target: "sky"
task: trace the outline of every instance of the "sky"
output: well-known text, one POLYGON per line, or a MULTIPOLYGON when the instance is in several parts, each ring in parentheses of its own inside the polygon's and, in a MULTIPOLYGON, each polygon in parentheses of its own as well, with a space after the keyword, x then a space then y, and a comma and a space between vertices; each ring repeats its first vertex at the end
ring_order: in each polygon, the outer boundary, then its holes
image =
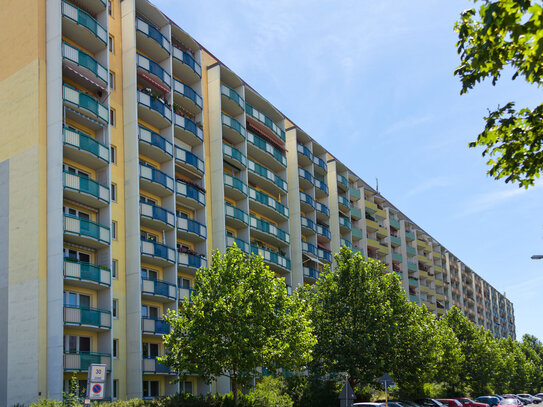
POLYGON ((374 187, 378 178, 379 191, 392 203, 514 303, 518 340, 527 332, 543 339, 543 260, 530 260, 532 254, 543 254, 543 181, 527 190, 490 178, 481 151, 467 146, 484 127, 483 117, 487 111, 512 100, 520 107, 533 107, 541 102, 541 92, 519 80, 511 81, 511 73, 505 73, 496 87, 487 82, 460 97, 460 82, 452 73, 459 64, 453 27, 461 11, 472 6, 469 1, 417 0, 272 0, 203 0, 196 2, 173 0, 153 0, 154 4, 301 128, 369 184, 374 187))

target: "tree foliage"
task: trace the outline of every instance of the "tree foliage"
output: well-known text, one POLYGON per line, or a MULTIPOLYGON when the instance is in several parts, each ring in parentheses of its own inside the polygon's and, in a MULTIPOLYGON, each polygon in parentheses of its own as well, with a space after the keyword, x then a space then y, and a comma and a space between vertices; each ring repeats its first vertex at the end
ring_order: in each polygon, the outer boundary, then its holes
POLYGON ((198 270, 195 280, 196 294, 191 303, 187 303, 179 314, 171 313, 166 317, 172 329, 165 338, 166 354, 162 359, 165 364, 180 372, 196 373, 209 381, 225 375, 231 379, 236 402, 238 389, 251 383, 254 377, 259 375, 260 366, 271 371, 278 369, 294 370, 301 369, 310 361, 312 349, 315 341, 310 323, 307 317, 308 305, 299 295, 288 296, 284 282, 265 266, 261 257, 253 255, 247 256, 237 247, 233 247, 222 256, 218 251, 213 254, 210 267, 198 270))
MULTIPOLYGON (((458 35, 457 50, 462 63, 454 72, 460 79, 462 84, 461 95, 474 88, 476 84, 490 78, 494 86, 506 68, 512 70, 514 79, 520 77, 530 84, 541 85, 543 69, 543 11, 540 0, 482 0, 479 9, 472 8, 462 12, 460 20, 454 25, 458 35)), ((497 179, 505 178, 505 182, 517 183, 521 187, 530 187, 543 171, 543 104, 531 109, 527 107, 516 111, 514 101, 509 101, 503 106, 490 111, 485 118, 486 124, 476 141, 469 143, 470 147, 483 146, 483 156, 488 156, 489 175, 497 179)))

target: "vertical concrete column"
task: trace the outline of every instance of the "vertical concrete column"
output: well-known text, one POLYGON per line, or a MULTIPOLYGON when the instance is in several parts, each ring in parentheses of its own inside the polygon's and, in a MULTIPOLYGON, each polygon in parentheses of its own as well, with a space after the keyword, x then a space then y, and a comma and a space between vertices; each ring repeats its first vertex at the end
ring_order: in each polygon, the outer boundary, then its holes
MULTIPOLYGON (((340 249, 340 238, 341 238, 339 226, 339 213, 338 200, 337 177, 337 161, 334 159, 328 161, 328 175, 327 180, 329 188, 329 199, 330 221, 331 241, 330 246, 332 253, 338 253, 340 249)), ((333 265, 335 265, 335 261, 334 259, 333 265)))

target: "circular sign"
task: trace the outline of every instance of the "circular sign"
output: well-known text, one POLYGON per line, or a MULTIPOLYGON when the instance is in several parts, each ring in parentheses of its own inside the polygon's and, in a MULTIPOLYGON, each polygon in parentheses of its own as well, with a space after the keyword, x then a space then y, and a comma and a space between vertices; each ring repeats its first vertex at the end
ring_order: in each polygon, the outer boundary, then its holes
POLYGON ((102 389, 102 385, 100 384, 94 384, 92 387, 92 392, 95 393, 100 393, 102 389))

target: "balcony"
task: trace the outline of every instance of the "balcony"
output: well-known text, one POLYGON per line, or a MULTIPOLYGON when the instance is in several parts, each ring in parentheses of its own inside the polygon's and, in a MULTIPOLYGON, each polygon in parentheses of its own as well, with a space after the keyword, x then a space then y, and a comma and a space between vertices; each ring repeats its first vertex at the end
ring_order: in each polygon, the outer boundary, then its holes
POLYGON ((178 271, 187 273, 194 274, 196 270, 202 267, 207 267, 207 262, 205 258, 198 254, 181 252, 178 252, 178 261, 177 265, 178 267, 178 271))
POLYGON ((230 87, 224 84, 221 84, 221 103, 223 110, 229 111, 235 116, 239 116, 244 112, 245 108, 245 103, 243 99, 240 94, 230 87))
POLYGON ((305 212, 310 212, 314 210, 315 210, 315 202, 313 198, 310 195, 300 191, 299 193, 300 197, 300 202, 301 210, 305 212))
POLYGON ((91 364, 105 364, 107 372, 111 372, 111 354, 91 352, 82 352, 72 351, 68 352, 64 351, 64 362, 63 364, 65 372, 69 372, 78 373, 76 372, 84 373, 88 372, 88 370, 91 364))
POLYGON ((366 198, 365 203, 366 211, 367 209, 370 213, 374 213, 377 212, 378 208, 376 203, 369 201, 366 198))
POLYGON ((225 203, 225 218, 226 224, 233 227, 237 229, 241 229, 246 227, 249 223, 249 217, 247 213, 241 209, 233 206, 229 203, 225 203))
POLYGON ((327 173, 327 164, 325 160, 319 157, 315 156, 313 156, 313 163, 317 166, 315 169, 321 168, 323 175, 327 173))
POLYGON ((188 53, 188 52, 174 46, 172 56, 173 57, 172 61, 174 72, 179 76, 183 77, 183 79, 187 79, 188 83, 193 83, 201 80, 201 67, 194 57, 188 53))
POLYGON ((73 173, 65 170, 63 174, 64 196, 68 199, 79 202, 92 207, 97 208, 106 207, 110 203, 109 194, 109 188, 104 185, 88 177, 73 173))
POLYGON ((246 111, 247 115, 253 118, 267 127, 278 137, 284 142, 285 140, 285 132, 279 126, 274 123, 272 119, 267 116, 250 105, 246 103, 246 111))
POLYGON ((137 53, 136 57, 136 61, 138 69, 146 76, 152 80, 157 82, 167 88, 171 88, 171 75, 158 63, 154 61, 139 53, 137 53))
POLYGON ((156 319, 152 318, 142 317, 142 335, 157 335, 161 336, 167 334, 169 334, 170 330, 169 324, 165 321, 160 319, 156 319))
POLYGON ((402 254, 393 252, 391 253, 391 257, 393 261, 401 263, 403 260, 402 254))
POLYGON ((379 228, 379 224, 374 220, 367 218, 366 219, 366 224, 368 231, 372 232, 376 232, 379 228))
POLYGON ((104 105, 88 94, 78 90, 67 84, 63 84, 63 100, 66 105, 82 115, 77 115, 78 120, 82 120, 83 124, 94 129, 99 128, 108 124, 109 116, 109 109, 104 105))
POLYGON ((254 206, 258 212, 271 219, 278 221, 287 221, 289 214, 288 208, 275 199, 268 195, 251 187, 249 187, 250 206, 254 206))
POLYGON ((351 249, 352 249, 352 243, 349 241, 345 239, 341 238, 340 241, 340 245, 341 247, 346 246, 351 249))
POLYGON ((140 206, 141 224, 148 227, 158 230, 172 230, 175 226, 175 215, 171 212, 160 206, 148 203, 140 202, 140 206))
POLYGON ((174 78, 174 94, 173 92, 174 102, 194 115, 197 115, 202 112, 203 104, 202 98, 194 89, 187 85, 179 81, 174 78))
POLYGON ((318 224, 317 223, 316 228, 317 234, 321 237, 325 238, 328 241, 332 240, 331 239, 331 233, 328 227, 318 224))
POLYGON ((229 248, 233 247, 234 243, 235 243, 238 248, 245 253, 249 253, 249 244, 242 239, 232 236, 228 236, 227 234, 226 239, 226 247, 229 248))
POLYGON ((313 155, 309 148, 301 144, 297 144, 298 159, 299 165, 303 166, 307 166, 313 163, 313 155))
POLYGON ((62 46, 63 63, 68 69, 64 70, 63 74, 75 81, 84 80, 86 86, 96 91, 107 88, 109 79, 108 76, 108 70, 89 54, 63 41, 62 46))
POLYGON ((339 209, 344 212, 350 212, 350 203, 348 199, 346 197, 339 195, 338 197, 338 201, 339 209))
POLYGON ((83 327, 90 330, 100 331, 109 330, 111 329, 111 311, 90 307, 84 307, 65 304, 63 315, 64 325, 83 327))
POLYGON ((389 251, 387 246, 383 245, 378 241, 374 239, 368 238, 367 239, 367 246, 376 249, 379 253, 384 254, 388 254, 389 251))
POLYGON ((171 247, 151 240, 147 240, 141 239, 141 253, 142 259, 151 264, 157 265, 162 267, 166 267, 175 264, 175 250, 171 247))
POLYGON ((262 256, 266 264, 274 271, 282 273, 290 271, 291 267, 290 260, 278 253, 266 249, 251 245, 251 253, 257 255, 262 256))
POLYGON ((302 216, 301 217, 301 223, 302 233, 306 235, 311 235, 315 233, 316 233, 317 227, 316 229, 316 224, 310 219, 306 217, 302 216))
POLYGON ((320 259, 329 263, 331 263, 333 259, 332 258, 332 254, 329 250, 318 247, 317 250, 317 257, 320 259))
POLYGON ((409 278, 408 280, 409 286, 411 286, 418 287, 419 285, 419 281, 417 279, 413 278, 409 278))
POLYGON ((350 187, 348 189, 352 201, 359 200, 361 197, 361 193, 359 189, 350 187))
POLYGON ((303 252, 315 255, 316 257, 317 253, 317 249, 316 246, 308 242, 304 241, 302 241, 302 252, 303 252))
POLYGON ((320 274, 318 270, 308 266, 303 266, 303 276, 306 278, 313 279, 311 280, 316 280, 319 278, 319 274, 320 274))
POLYGON ((176 285, 162 280, 156 280, 142 277, 142 297, 151 301, 165 302, 172 301, 176 301, 177 297, 177 290, 176 285))
POLYGON ((414 248, 410 246, 406 246, 406 250, 408 255, 416 256, 417 254, 417 250, 414 248))
POLYGON ((258 239, 265 241, 271 241, 272 244, 279 246, 283 244, 287 244, 288 245, 290 241, 288 233, 279 228, 275 225, 263 219, 259 219, 251 215, 250 219, 251 235, 258 239))
POLYGON ((151 58, 156 61, 162 61, 168 58, 170 54, 170 42, 160 31, 157 27, 146 22, 140 18, 136 16, 136 31, 137 47, 145 52, 151 58))
POLYGON ((314 180, 312 174, 307 170, 303 168, 299 167, 298 169, 299 179, 299 184, 301 189, 306 190, 312 188, 314 180))
POLYGON ((337 174, 337 182, 338 188, 339 188, 345 192, 347 192, 349 189, 349 184, 347 178, 340 174, 337 174))
POLYGON ((156 357, 142 357, 142 373, 145 375, 161 375, 159 374, 173 375, 177 373, 169 367, 159 362, 156 357))
POLYGON ((254 157, 259 161, 263 162, 267 162, 268 158, 272 158, 275 163, 274 170, 284 169, 287 164, 285 153, 281 151, 268 142, 262 138, 250 132, 247 132, 247 137, 248 143, 247 145, 249 154, 254 157))
POLYGON ((72 128, 64 127, 63 130, 64 152, 65 157, 94 169, 99 169, 109 165, 109 148, 95 139, 72 128))
POLYGON ((178 236, 186 240, 194 242, 202 242, 206 240, 207 234, 207 229, 205 225, 193 219, 186 218, 178 216, 177 219, 177 228, 178 236))
POLYGON ((416 295, 409 295, 409 300, 412 302, 414 302, 418 304, 420 303, 420 298, 416 295))
POLYGON ((389 221, 390 226, 396 229, 400 229, 400 222, 397 220, 393 218, 390 218, 389 221))
POLYGON ((325 196, 328 195, 328 187, 324 180, 322 180, 314 176, 313 181, 316 188, 315 193, 317 197, 325 196))
POLYGON ((247 166, 247 159, 245 155, 241 151, 230 145, 223 142, 223 152, 224 160, 233 166, 241 170, 247 166))
POLYGON ((253 184, 258 185, 275 195, 279 195, 286 194, 288 187, 286 181, 266 167, 250 159, 249 159, 248 163, 249 175, 249 181, 255 183, 253 184))
POLYGON ((107 287, 111 286, 111 276, 110 269, 106 267, 69 258, 64 258, 64 278, 70 280, 70 284, 78 286, 96 289, 96 285, 107 287))
POLYGON ((390 237, 390 241, 392 246, 395 247, 401 246, 401 238, 400 238, 396 236, 391 235, 390 237))
POLYGON ((236 177, 229 174, 224 173, 223 175, 224 183, 224 187, 225 195, 237 201, 244 199, 248 193, 248 188, 247 184, 240 179, 236 177))
POLYGON ((171 125, 172 117, 172 113, 169 106, 166 106, 165 102, 157 98, 154 98, 150 95, 138 89, 138 113, 141 118, 159 129, 162 129, 171 125))
POLYGON ((329 218, 330 214, 328 206, 320 202, 316 201, 314 201, 315 210, 317 211, 317 218, 320 220, 326 220, 329 218))
POLYGON ((64 216, 64 240, 81 245, 97 249, 109 246, 110 242, 110 229, 96 222, 66 214, 64 216))
POLYGON ((157 162, 162 162, 169 160, 173 157, 173 144, 159 134, 140 125, 138 128, 139 150, 141 153, 157 162))
POLYGON ((354 227, 353 226, 351 230, 353 239, 363 239, 363 235, 364 235, 362 230, 358 228, 354 227))
POLYGON ((196 146, 202 144, 204 140, 203 130, 199 125, 187 117, 181 115, 177 113, 174 113, 174 133, 177 138, 191 146, 196 146))
POLYGON ((62 33, 94 54, 106 48, 107 43, 107 31, 91 15, 70 3, 62 1, 62 33))
POLYGON ((415 239, 415 236, 413 232, 406 231, 405 233, 407 241, 408 240, 410 240, 410 241, 415 239))
POLYGON ((349 219, 342 216, 339 216, 339 222, 340 230, 342 234, 347 233, 351 230, 351 223, 349 219))
POLYGON ((179 287, 178 290, 178 301, 180 302, 184 302, 186 301, 191 302, 192 300, 192 296, 194 296, 197 294, 197 290, 186 287, 179 287))
POLYGON ((176 197, 178 202, 184 205, 194 208, 203 208, 205 205, 205 192, 195 186, 191 184, 186 181, 180 180, 176 180, 176 197))
POLYGON ((223 112, 221 117, 222 123, 222 131, 223 137, 227 139, 231 143, 235 145, 243 143, 247 136, 247 132, 245 127, 237 120, 230 116, 224 113, 223 112))
POLYGON ((351 216, 354 220, 360 220, 362 217, 362 213, 361 209, 353 207, 350 208, 351 216))
POLYGON ((174 179, 162 171, 158 169, 143 163, 140 163, 139 167, 140 173, 140 187, 145 190, 155 195, 163 197, 173 193, 174 187, 174 179))
POLYGON ((176 163, 185 169, 201 177, 204 173, 205 169, 204 161, 190 151, 180 147, 175 146, 175 155, 176 163))

